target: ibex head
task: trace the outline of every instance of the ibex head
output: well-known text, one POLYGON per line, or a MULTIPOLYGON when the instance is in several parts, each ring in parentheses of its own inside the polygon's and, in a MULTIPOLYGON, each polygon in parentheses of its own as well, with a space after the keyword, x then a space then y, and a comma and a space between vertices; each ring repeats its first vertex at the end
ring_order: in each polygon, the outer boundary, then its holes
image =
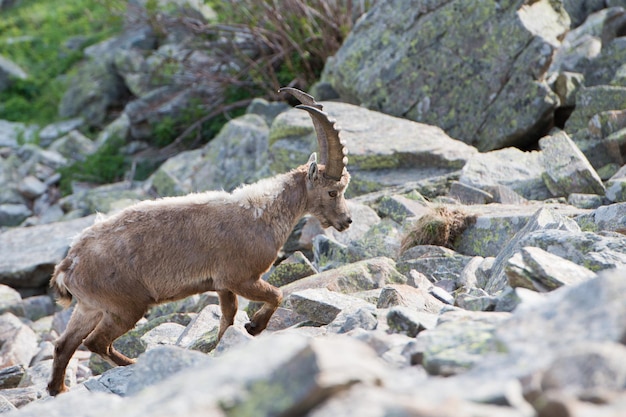
POLYGON ((349 227, 352 221, 344 195, 345 190, 350 180, 350 175, 346 169, 347 159, 347 150, 339 137, 339 131, 335 126, 335 121, 328 118, 328 114, 322 111, 322 105, 316 102, 313 97, 295 88, 286 87, 280 89, 279 92, 288 92, 298 99, 303 104, 296 107, 308 112, 311 116, 317 137, 320 159, 318 163, 316 153, 311 155, 308 164, 307 187, 307 211, 316 216, 324 228, 332 226, 339 231, 343 231, 349 227))

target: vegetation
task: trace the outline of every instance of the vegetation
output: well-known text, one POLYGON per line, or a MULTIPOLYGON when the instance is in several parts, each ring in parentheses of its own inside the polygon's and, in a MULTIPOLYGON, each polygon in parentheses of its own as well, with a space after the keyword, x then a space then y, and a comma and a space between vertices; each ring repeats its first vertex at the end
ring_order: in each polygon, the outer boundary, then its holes
POLYGON ((31 1, 25 0, 3 12, 0 21, 0 54, 11 60, 28 72, 28 79, 18 81, 10 88, 0 93, 0 119, 23 122, 44 124, 54 121, 57 117, 58 104, 66 86, 65 75, 83 57, 82 48, 107 38, 120 31, 122 27, 122 17, 118 12, 123 0, 59 0, 31 1))
POLYGON ((129 166, 129 162, 125 156, 120 153, 120 147, 125 144, 124 138, 114 137, 109 140, 93 154, 88 155, 86 159, 68 166, 60 168, 61 178, 60 189, 63 195, 71 194, 72 188, 72 181, 79 181, 97 183, 111 183, 121 180, 129 166))
POLYGON ((428 245, 443 246, 452 249, 455 241, 471 223, 475 221, 475 216, 469 215, 461 210, 449 208, 445 206, 436 206, 430 212, 420 217, 403 239, 400 252, 403 253, 411 247, 421 245, 428 245))
MULTIPOLYGON (((223 71, 208 71, 196 68, 185 68, 186 62, 163 61, 164 68, 156 74, 179 84, 211 86, 215 91, 209 103, 194 103, 175 116, 162 118, 154 129, 155 133, 150 144, 161 149, 154 159, 162 160, 184 149, 196 147, 212 138, 230 118, 240 115, 254 97, 277 99, 277 88, 288 85, 307 90, 318 78, 327 58, 335 53, 351 28, 354 17, 361 14, 371 1, 360 1, 356 7, 351 0, 328 1, 324 0, 237 0, 207 1, 217 11, 218 21, 203 23, 196 19, 188 19, 174 9, 164 10, 157 0, 147 0, 142 8, 127 8, 129 2, 121 0, 24 0, 3 13, 0 23, 0 54, 13 61, 27 71, 28 79, 14 83, 10 88, 0 93, 0 119, 45 125, 56 120, 59 102, 83 54, 84 48, 121 32, 125 21, 149 23, 161 38, 185 25, 196 33, 198 46, 224 59, 223 71), (180 69, 185 76, 176 78, 180 69)), ((132 165, 143 178, 151 172, 136 162, 147 155, 135 155, 135 164, 120 152, 125 142, 121 139, 106 145, 86 159, 62 170, 62 190, 68 194, 72 180, 105 183, 120 180, 132 165)))

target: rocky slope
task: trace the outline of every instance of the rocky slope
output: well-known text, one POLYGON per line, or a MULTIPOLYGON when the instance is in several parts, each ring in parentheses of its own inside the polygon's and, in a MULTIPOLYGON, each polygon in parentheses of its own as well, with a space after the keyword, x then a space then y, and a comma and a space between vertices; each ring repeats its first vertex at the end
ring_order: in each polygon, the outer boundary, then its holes
MULTIPOLYGON (((303 218, 285 246, 279 263, 265 278, 282 289, 286 298, 265 332, 254 339, 242 327, 255 304, 251 302, 218 344, 216 337, 220 312, 212 292, 156 307, 133 330, 116 341, 116 348, 139 360, 136 365, 115 369, 81 349, 71 363, 67 381, 73 390, 54 399, 45 394, 54 341, 67 322, 71 310, 58 311, 45 289, 54 264, 62 259, 73 236, 94 220, 93 212, 109 213, 140 199, 236 186, 303 164, 316 146, 313 129, 307 114, 282 104, 255 100, 244 116, 231 120, 208 145, 170 157, 148 180, 74 189, 75 193, 60 200, 56 194, 57 168, 105 143, 112 131, 123 132, 128 142, 141 141, 141 127, 126 111, 94 142, 77 131, 86 119, 72 119, 38 130, 41 146, 19 145, 14 123, 0 123, 0 223, 0 410, 10 416, 215 415, 339 416, 344 415, 473 416, 620 416, 626 413, 626 301, 626 206, 623 138, 626 127, 622 48, 626 13, 619 2, 517 2, 465 1, 381 2, 363 17, 333 61, 328 63, 318 95, 332 86, 345 100, 365 105, 326 101, 324 107, 338 121, 350 152, 352 228, 343 233, 322 229, 316 219, 303 218), (402 238, 437 207, 456 209, 473 220, 449 246, 418 245, 401 252, 402 238), (509 145, 525 146, 541 137, 536 150, 524 151, 509 145), (566 113, 572 113, 558 130, 548 128, 566 113), (412 10, 400 17, 393 10, 412 10), (460 14, 468 18, 453 24, 460 14)), ((131 43, 113 42, 115 53, 91 55, 116 62, 131 43)), ((120 71, 119 63, 107 69, 120 71)))

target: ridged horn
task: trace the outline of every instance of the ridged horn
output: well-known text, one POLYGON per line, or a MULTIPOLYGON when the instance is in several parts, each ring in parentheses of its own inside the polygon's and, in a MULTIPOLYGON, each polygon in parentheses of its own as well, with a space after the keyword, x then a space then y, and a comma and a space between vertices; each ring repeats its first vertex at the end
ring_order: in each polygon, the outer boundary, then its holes
POLYGON ((324 175, 328 178, 336 181, 340 180, 347 162, 346 154, 347 150, 339 137, 339 131, 335 126, 335 120, 331 120, 326 113, 322 111, 323 106, 315 101, 314 97, 297 89, 290 87, 280 88, 279 92, 288 92, 304 104, 295 107, 307 111, 311 116, 316 132, 320 156, 320 163, 326 166, 324 175))
POLYGON ((295 107, 309 112, 312 118, 316 131, 318 139, 318 143, 325 142, 328 148, 327 155, 327 160, 320 160, 320 164, 325 164, 326 168, 324 174, 327 178, 338 181, 340 180, 347 162, 346 150, 339 137, 339 130, 335 128, 335 121, 328 118, 328 114, 314 107, 306 105, 299 105, 295 107))

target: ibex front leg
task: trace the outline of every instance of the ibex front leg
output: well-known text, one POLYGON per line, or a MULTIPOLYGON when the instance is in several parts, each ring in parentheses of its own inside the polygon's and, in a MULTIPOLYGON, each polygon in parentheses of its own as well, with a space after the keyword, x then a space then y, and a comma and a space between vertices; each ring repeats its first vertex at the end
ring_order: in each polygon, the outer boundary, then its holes
POLYGON ((245 325, 247 331, 252 335, 257 335, 266 328, 271 317, 282 301, 282 291, 259 278, 253 281, 245 281, 241 283, 236 287, 231 288, 232 291, 252 301, 264 302, 263 307, 255 313, 250 322, 245 325))

